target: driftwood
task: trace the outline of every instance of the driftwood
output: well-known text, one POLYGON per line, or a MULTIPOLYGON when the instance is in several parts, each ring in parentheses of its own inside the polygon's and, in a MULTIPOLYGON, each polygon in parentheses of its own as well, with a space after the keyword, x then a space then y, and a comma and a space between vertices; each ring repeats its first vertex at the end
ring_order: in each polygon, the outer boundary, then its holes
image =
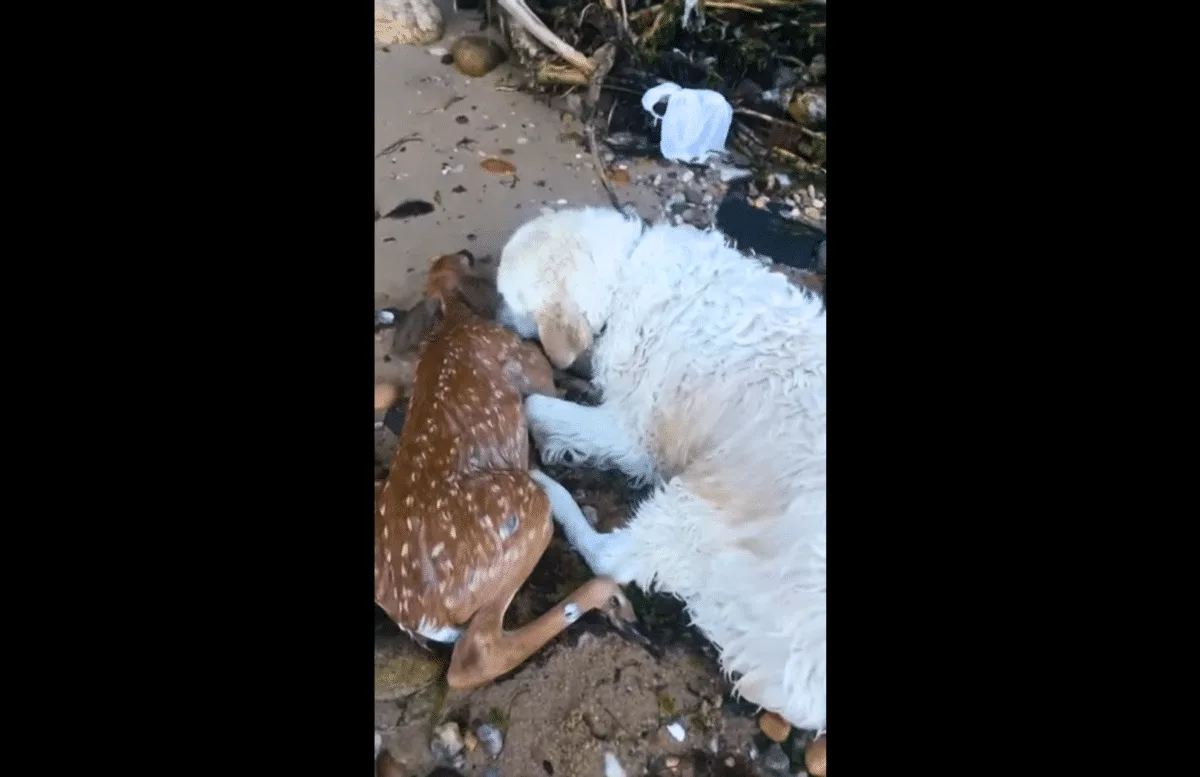
POLYGON ((587 57, 561 39, 541 22, 523 0, 497 0, 501 7, 507 11, 511 18, 527 30, 540 42, 552 50, 589 78, 595 70, 595 64, 587 57))

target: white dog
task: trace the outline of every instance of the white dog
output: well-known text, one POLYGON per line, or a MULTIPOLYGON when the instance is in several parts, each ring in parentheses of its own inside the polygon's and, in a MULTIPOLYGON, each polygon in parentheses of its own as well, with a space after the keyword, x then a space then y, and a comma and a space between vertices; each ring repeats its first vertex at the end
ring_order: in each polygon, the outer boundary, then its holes
POLYGON ((601 406, 587 407, 548 397, 531 395, 525 405, 543 461, 618 467, 633 479, 660 484, 625 528, 605 534, 596 533, 564 487, 538 472, 535 476, 550 495, 554 516, 594 573, 673 593, 685 601, 694 623, 719 647, 724 670, 738 677, 736 689, 744 697, 801 728, 824 729, 826 722, 826 318, 821 301, 728 246, 721 234, 668 224, 649 228, 614 211, 585 208, 544 215, 518 228, 503 250, 498 272, 502 320, 526 337, 537 336, 555 366, 565 368, 590 349, 594 381, 604 394, 601 406))

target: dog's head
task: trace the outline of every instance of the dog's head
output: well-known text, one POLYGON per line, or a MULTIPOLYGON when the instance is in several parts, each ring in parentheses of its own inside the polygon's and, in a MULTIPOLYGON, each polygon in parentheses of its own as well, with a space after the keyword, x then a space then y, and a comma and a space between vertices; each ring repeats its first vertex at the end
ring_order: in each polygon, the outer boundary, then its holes
POLYGON ((590 349, 594 335, 605 326, 614 300, 616 274, 635 246, 642 232, 642 223, 615 211, 593 208, 560 211, 538 217, 518 228, 503 249, 496 283, 501 297, 498 320, 525 338, 538 337, 550 361, 559 369, 566 369, 590 349))

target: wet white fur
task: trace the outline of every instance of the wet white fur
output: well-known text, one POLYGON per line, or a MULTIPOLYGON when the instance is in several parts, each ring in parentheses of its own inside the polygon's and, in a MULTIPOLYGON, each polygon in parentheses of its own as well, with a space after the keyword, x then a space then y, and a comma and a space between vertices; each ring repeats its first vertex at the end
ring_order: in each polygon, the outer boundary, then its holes
POLYGON ((605 401, 594 409, 535 394, 525 404, 543 459, 562 461, 567 451, 576 463, 617 465, 631 476, 659 484, 652 497, 638 507, 626 529, 597 534, 562 486, 546 484, 555 518, 595 573, 671 592, 685 600, 694 623, 720 648, 723 668, 737 678, 738 692, 802 728, 821 729, 826 725, 826 320, 821 301, 729 247, 721 234, 665 224, 647 229, 611 210, 585 209, 547 214, 520 227, 503 249, 498 276, 506 322, 528 337, 537 334, 535 316, 547 312, 584 321, 596 339, 591 364, 605 401))

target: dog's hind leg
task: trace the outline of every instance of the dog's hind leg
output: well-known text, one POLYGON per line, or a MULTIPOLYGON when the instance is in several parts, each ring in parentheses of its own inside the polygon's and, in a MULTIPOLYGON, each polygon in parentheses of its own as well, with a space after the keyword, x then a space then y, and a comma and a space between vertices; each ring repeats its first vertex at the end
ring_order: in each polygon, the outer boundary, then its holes
POLYGON ((531 431, 537 444, 538 452, 543 462, 550 464, 588 465, 599 468, 613 465, 637 483, 650 483, 655 475, 652 458, 624 432, 615 418, 602 407, 586 407, 552 397, 533 395, 526 398, 525 407, 531 431))

